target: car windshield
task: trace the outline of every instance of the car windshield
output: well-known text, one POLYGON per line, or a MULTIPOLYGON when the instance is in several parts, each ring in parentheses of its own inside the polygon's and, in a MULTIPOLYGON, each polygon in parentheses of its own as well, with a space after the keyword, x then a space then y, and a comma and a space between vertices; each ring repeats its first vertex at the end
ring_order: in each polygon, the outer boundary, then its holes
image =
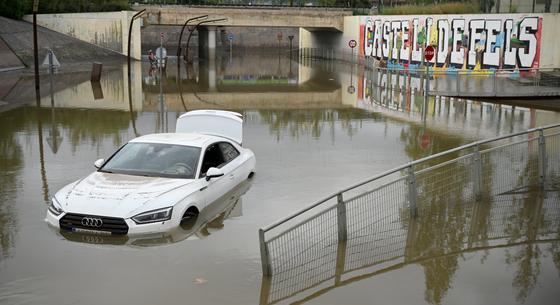
POLYGON ((175 178, 193 179, 196 173, 201 148, 179 145, 153 143, 128 143, 117 152, 100 170, 101 172, 118 173, 136 175, 175 178))

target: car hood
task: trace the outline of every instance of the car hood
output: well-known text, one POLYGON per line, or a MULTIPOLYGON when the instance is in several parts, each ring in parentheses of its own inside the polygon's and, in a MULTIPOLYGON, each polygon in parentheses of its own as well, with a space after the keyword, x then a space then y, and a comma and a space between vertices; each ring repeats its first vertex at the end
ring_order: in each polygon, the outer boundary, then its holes
MULTIPOLYGON (((74 213, 127 218, 133 216, 130 214, 149 204, 159 196, 187 185, 194 181, 190 179, 175 179, 155 177, 149 177, 107 173, 100 172, 96 172, 79 181, 66 191, 62 191, 56 197, 62 206, 63 210, 69 213, 74 213)), ((169 202, 167 206, 172 206, 175 202, 169 202)))

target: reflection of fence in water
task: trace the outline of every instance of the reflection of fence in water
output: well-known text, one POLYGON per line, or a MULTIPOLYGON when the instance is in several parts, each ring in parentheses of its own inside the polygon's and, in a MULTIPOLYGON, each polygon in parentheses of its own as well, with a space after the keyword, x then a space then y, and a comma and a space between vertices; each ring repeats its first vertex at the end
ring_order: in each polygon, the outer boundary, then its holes
MULTIPOLYGON (((491 240, 532 240, 539 235, 557 233, 560 223, 560 204, 557 192, 547 198, 532 190, 557 190, 560 173, 560 133, 550 133, 556 126, 530 131, 489 141, 483 141, 417 161, 380 176, 385 180, 374 188, 342 201, 342 195, 358 189, 353 186, 313 206, 330 206, 318 214, 298 223, 293 222, 296 217, 275 224, 261 233, 273 233, 288 224, 288 229, 267 240, 263 238, 264 244, 263 270, 266 276, 265 264, 270 264, 270 284, 260 303, 271 304, 313 287, 324 285, 334 278, 334 286, 341 284, 341 276, 367 268, 406 263, 425 258, 434 248, 441 253, 461 251, 488 245, 491 240)), ((375 178, 367 182, 377 182, 375 178)), ((369 186, 362 183, 358 187, 369 186)))

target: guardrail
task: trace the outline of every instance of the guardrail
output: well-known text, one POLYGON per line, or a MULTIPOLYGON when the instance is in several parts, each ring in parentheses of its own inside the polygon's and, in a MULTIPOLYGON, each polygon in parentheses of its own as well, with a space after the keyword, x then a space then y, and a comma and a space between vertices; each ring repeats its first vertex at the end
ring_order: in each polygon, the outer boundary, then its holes
MULTIPOLYGON (((543 190, 560 185, 560 124, 551 125, 471 143, 399 166, 339 191, 293 214, 258 230, 263 275, 268 277, 291 266, 285 265, 294 257, 313 257, 318 255, 317 264, 323 259, 320 254, 323 248, 334 247, 341 242, 362 235, 365 229, 387 221, 387 215, 392 213, 412 218, 429 214, 429 207, 435 204, 457 204, 461 202, 478 201, 497 195, 530 190, 543 190)), ((385 223, 386 235, 398 229, 399 223, 385 223)))

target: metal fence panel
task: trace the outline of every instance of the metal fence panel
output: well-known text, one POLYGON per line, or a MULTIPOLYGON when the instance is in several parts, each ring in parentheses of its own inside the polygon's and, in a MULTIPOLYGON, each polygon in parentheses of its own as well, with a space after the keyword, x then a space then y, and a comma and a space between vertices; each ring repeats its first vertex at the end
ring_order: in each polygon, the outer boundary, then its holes
POLYGON ((409 217, 407 193, 407 179, 403 177, 375 190, 353 198, 345 202, 348 221, 348 239, 346 245, 346 255, 344 271, 352 270, 400 257, 404 255, 407 231, 403 224, 407 222, 409 217))

